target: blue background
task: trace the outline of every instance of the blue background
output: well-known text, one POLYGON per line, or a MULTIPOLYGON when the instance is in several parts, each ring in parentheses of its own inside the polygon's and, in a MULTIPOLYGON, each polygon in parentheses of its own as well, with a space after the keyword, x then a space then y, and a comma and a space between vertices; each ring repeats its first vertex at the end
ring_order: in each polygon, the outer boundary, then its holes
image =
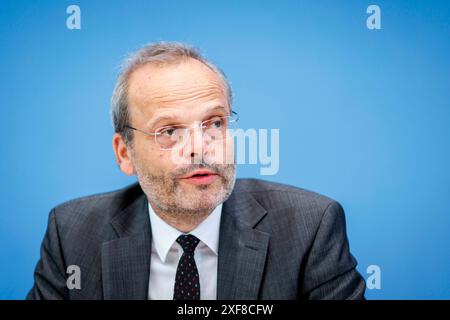
MULTIPOLYGON (((0 299, 22 299, 33 284, 32 276, 50 209, 57 204, 76 197, 120 188, 136 180, 122 174, 115 165, 111 144, 112 128, 109 117, 109 100, 121 60, 125 54, 153 40, 183 41, 197 46, 226 72, 234 89, 236 110, 240 113, 242 128, 280 128, 280 173, 262 178, 307 188, 337 199, 345 207, 351 250, 359 261, 358 269, 367 278, 366 268, 374 263, 382 268, 381 290, 367 290, 367 299, 450 298, 449 202, 450 182, 450 104, 450 1, 222 1, 196 0, 190 1, 0 1, 1 129, 0 299), (366 8, 373 3, 381 6, 382 30, 368 30, 366 8), (66 9, 72 3, 81 7, 81 30, 68 30, 66 9)), ((259 166, 242 165, 237 169, 240 177, 259 177, 259 166)))

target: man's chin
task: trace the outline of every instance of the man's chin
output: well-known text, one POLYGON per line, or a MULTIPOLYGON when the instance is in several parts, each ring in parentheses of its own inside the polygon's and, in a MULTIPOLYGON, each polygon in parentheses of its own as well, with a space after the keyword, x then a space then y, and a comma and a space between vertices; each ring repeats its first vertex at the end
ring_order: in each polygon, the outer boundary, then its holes
POLYGON ((218 199, 223 192, 222 184, 219 179, 213 183, 209 184, 202 184, 194 185, 187 183, 180 183, 180 186, 178 194, 179 197, 191 202, 192 209, 196 208, 200 210, 208 209, 217 206, 221 199, 218 199))

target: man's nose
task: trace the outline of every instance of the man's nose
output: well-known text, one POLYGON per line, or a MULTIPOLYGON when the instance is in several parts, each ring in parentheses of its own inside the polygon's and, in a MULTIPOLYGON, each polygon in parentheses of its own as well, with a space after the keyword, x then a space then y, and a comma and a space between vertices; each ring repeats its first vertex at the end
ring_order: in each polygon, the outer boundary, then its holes
POLYGON ((186 154, 190 157, 192 163, 200 163, 202 160, 206 149, 204 145, 205 143, 204 139, 203 138, 203 131, 201 128, 197 127, 191 130, 190 134, 190 138, 187 144, 187 150, 185 150, 186 154))

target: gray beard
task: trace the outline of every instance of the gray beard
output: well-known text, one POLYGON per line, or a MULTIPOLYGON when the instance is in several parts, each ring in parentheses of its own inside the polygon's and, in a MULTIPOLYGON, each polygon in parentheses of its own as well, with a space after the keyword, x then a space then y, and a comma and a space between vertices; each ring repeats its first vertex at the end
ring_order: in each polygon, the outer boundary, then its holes
MULTIPOLYGON (((207 215, 218 205, 226 201, 231 194, 235 183, 235 164, 228 164, 222 165, 210 164, 212 165, 202 163, 190 165, 179 169, 167 175, 155 175, 144 171, 139 164, 134 164, 135 166, 139 182, 142 188, 154 210, 159 212, 159 213, 177 220, 182 219, 193 219, 207 215), (221 189, 218 194, 215 190, 215 195, 211 195, 209 199, 185 199, 185 205, 187 201, 190 207, 183 205, 181 190, 182 190, 178 178, 189 173, 197 169, 207 169, 219 174, 221 181, 221 189)), ((213 188, 209 185, 200 185, 195 187, 198 191, 207 193, 209 188, 213 188)))

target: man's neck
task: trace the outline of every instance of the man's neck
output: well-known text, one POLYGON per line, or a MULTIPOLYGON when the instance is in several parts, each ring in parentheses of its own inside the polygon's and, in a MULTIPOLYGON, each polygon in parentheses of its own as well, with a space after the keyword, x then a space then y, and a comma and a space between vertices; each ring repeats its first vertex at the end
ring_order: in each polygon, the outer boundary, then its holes
POLYGON ((151 204, 152 208, 157 215, 165 222, 176 229, 184 233, 188 233, 193 230, 211 214, 213 210, 202 211, 192 212, 183 212, 181 211, 177 212, 171 211, 167 211, 162 209, 156 205, 151 204))

